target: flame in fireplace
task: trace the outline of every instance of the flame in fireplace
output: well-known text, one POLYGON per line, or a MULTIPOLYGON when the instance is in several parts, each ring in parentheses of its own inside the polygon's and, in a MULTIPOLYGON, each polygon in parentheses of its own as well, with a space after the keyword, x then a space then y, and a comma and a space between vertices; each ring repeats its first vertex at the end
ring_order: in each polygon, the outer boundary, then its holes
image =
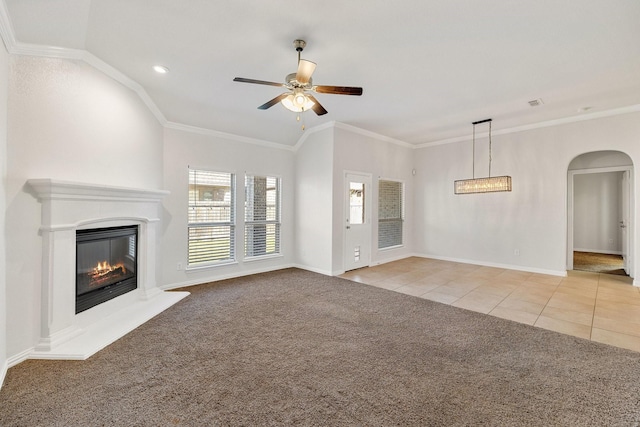
POLYGON ((102 262, 98 262, 96 267, 94 267, 92 274, 91 273, 92 278, 98 278, 105 275, 118 270, 121 270, 122 273, 126 272, 126 269, 123 263, 119 263, 114 265, 109 264, 106 260, 102 262))

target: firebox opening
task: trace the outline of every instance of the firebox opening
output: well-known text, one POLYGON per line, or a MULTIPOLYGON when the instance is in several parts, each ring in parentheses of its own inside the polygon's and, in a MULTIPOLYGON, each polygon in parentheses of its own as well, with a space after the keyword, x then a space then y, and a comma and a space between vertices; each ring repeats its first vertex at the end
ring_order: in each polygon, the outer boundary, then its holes
POLYGON ((76 314, 131 291, 137 288, 137 246, 138 226, 119 227, 82 230, 76 231, 76 314))

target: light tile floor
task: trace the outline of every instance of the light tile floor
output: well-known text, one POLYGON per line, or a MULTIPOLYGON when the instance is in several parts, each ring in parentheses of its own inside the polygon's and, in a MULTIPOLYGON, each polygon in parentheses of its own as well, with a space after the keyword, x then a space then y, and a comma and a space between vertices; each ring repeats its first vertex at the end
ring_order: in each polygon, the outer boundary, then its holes
POLYGON ((340 276, 358 282, 482 313, 640 352, 640 288, 632 286, 630 277, 575 271, 569 271, 567 277, 555 276, 423 258, 412 257, 406 259, 348 272, 340 276))

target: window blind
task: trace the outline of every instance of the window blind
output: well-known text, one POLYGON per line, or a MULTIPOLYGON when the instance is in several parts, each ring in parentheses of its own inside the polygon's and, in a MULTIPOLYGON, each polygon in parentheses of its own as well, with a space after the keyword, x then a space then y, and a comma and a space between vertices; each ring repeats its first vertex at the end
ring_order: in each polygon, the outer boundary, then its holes
POLYGON ((379 185, 378 228, 378 248, 384 248, 401 245, 403 244, 403 230, 404 212, 403 185, 401 182, 393 181, 379 180, 379 185))
POLYGON ((245 256, 250 257, 280 253, 280 179, 275 177, 245 175, 245 256))
POLYGON ((205 264, 235 259, 235 205, 234 174, 228 173, 189 169, 188 243, 188 266, 197 266, 205 264))

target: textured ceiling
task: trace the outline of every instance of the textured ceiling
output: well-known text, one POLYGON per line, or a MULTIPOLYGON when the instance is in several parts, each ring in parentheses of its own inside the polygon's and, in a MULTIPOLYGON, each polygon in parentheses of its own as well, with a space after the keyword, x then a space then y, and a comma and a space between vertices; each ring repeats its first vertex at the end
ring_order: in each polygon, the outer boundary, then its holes
POLYGON ((511 0, 417 0, 393 2, 387 0, 323 1, 292 0, 187 0, 5 0, 17 42, 86 50, 139 83, 169 121, 289 145, 295 144, 303 134, 294 114, 277 105, 264 112, 255 108, 282 92, 281 88, 232 82, 235 76, 280 82, 296 69, 297 56, 292 43, 297 37, 308 41, 302 57, 318 63, 313 79, 315 84, 364 87, 364 96, 315 95, 330 113, 319 118, 309 111, 302 116, 307 128, 336 120, 414 145, 470 135, 472 121, 493 117, 493 131, 585 114, 578 109, 590 107, 589 113, 640 104, 640 0, 543 0, 515 2, 511 0), (168 75, 155 74, 151 67, 159 63, 171 69, 168 75), (528 101, 541 98, 545 104, 530 108, 528 101))

